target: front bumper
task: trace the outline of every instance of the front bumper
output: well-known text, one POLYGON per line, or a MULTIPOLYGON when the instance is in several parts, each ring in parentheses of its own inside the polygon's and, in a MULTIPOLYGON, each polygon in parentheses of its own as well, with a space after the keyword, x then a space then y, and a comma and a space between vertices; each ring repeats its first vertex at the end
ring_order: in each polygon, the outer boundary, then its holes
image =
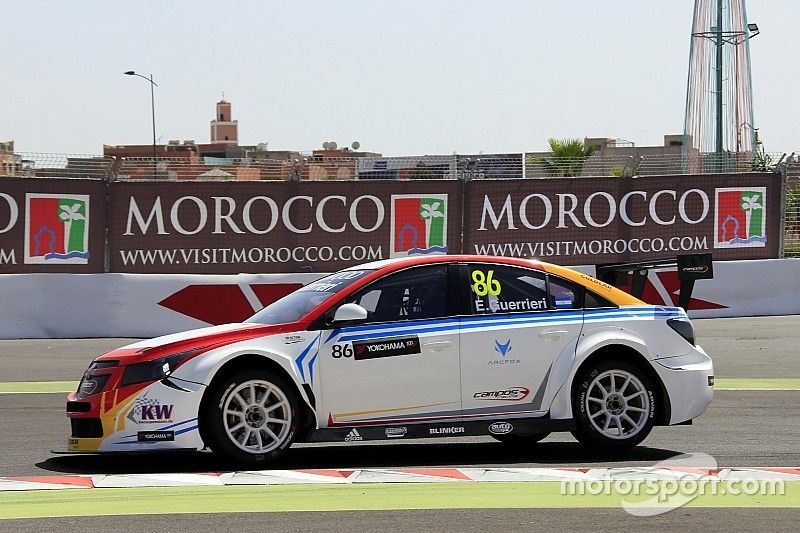
POLYGON ((201 449, 205 447, 198 430, 198 419, 199 405, 205 386, 172 378, 148 384, 140 384, 104 391, 85 398, 79 398, 75 392, 67 396, 67 415, 71 421, 71 433, 67 443, 67 451, 75 453, 119 452, 137 452, 154 450, 201 449))
POLYGON ((700 346, 695 346, 690 353, 685 355, 654 360, 653 366, 665 387, 670 403, 671 409, 670 424, 677 424, 688 421, 702 414, 711 403, 713 395, 713 383, 714 377, 713 362, 700 346))

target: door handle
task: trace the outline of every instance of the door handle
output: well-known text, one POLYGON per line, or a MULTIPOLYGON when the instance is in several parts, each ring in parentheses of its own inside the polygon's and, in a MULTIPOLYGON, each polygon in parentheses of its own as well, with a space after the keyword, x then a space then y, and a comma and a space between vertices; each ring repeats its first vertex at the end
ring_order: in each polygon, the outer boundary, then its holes
POLYGON ((549 341, 558 339, 569 333, 565 330, 549 330, 547 331, 543 331, 539 333, 539 336, 545 340, 549 341))
POLYGON ((446 340, 440 340, 436 341, 431 341, 422 343, 422 347, 429 348, 434 351, 440 351, 451 346, 452 346, 452 341, 446 340))

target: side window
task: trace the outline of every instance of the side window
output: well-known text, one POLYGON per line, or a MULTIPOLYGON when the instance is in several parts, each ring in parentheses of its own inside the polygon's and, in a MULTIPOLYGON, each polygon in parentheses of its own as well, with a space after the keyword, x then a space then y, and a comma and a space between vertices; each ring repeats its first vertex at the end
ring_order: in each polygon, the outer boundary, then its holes
POLYGON ((588 309, 597 308, 613 308, 618 307, 606 299, 586 289, 584 300, 585 300, 584 307, 588 309))
POLYGON ((559 310, 567 310, 580 308, 580 288, 576 285, 570 282, 553 276, 549 276, 550 302, 552 307, 559 310))
POLYGON ((472 264, 468 266, 469 274, 471 308, 474 314, 517 313, 543 311, 548 309, 546 282, 544 273, 526 269, 488 264, 472 264))
POLYGON ((414 320, 443 317, 447 315, 447 265, 435 265, 415 268, 389 275, 371 284, 354 295, 349 301, 359 304, 368 311, 368 323, 414 320))

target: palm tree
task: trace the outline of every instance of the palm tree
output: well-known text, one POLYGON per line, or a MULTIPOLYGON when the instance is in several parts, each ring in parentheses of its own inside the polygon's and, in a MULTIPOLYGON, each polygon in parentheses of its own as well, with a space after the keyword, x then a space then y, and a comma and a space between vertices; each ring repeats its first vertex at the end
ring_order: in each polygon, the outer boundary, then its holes
POLYGON ((83 204, 77 203, 70 205, 61 205, 60 208, 59 218, 63 221, 65 226, 64 237, 64 254, 69 253, 69 245, 72 222, 76 220, 85 220, 84 215, 79 212, 82 205, 83 204))
POLYGON ((742 204, 741 206, 746 215, 746 230, 748 235, 750 232, 750 227, 752 215, 754 211, 758 209, 762 209, 763 207, 758 201, 760 194, 754 194, 751 196, 742 196, 742 204))
POLYGON ((546 158, 538 158, 533 161, 542 164, 545 168, 548 175, 560 177, 576 177, 580 176, 586 159, 595 153, 599 149, 594 145, 586 145, 581 139, 575 138, 567 138, 561 139, 549 138, 548 142, 551 154, 546 158))
POLYGON ((423 203, 420 206, 421 209, 420 216, 424 219, 426 228, 426 243, 429 248, 430 246, 431 226, 434 218, 444 218, 444 213, 439 210, 441 206, 441 201, 435 201, 429 204, 423 203))
POLYGON ((410 172, 410 179, 433 179, 436 177, 431 169, 430 170, 424 162, 420 161, 410 172))

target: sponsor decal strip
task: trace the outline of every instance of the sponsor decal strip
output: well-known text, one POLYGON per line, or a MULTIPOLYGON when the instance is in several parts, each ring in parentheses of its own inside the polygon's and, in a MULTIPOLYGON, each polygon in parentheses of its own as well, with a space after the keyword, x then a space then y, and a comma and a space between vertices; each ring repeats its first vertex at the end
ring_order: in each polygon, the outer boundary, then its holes
POLYGON ((395 337, 380 341, 366 342, 353 342, 354 356, 354 360, 363 360, 415 354, 421 353, 420 342, 418 336, 415 335, 411 336, 395 337))

